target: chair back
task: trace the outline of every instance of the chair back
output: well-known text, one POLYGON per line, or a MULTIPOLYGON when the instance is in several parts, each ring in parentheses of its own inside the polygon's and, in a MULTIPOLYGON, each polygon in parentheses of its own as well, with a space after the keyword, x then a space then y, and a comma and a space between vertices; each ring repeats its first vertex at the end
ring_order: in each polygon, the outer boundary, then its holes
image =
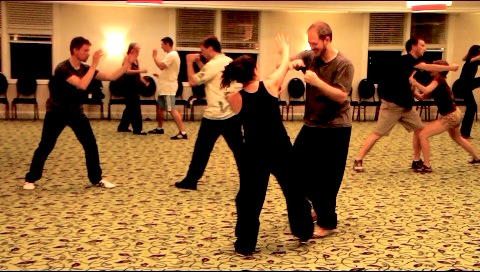
POLYGON ((37 82, 35 78, 30 76, 22 76, 17 79, 16 88, 17 86, 17 97, 21 95, 26 96, 31 96, 36 94, 37 86, 37 82))
POLYGON ((145 78, 149 83, 148 87, 147 85, 146 87, 143 83, 139 83, 139 92, 140 96, 147 97, 153 97, 156 91, 156 85, 155 81, 152 77, 148 76, 144 76, 144 80, 145 78))
POLYGON ((8 83, 7 79, 3 73, 0 73, 0 95, 5 95, 7 91, 8 87, 8 83))
POLYGON ((124 97, 125 95, 125 89, 123 86, 123 79, 121 76, 120 78, 114 81, 110 81, 109 85, 110 97, 112 96, 119 97, 124 97))
POLYGON ((103 92, 103 85, 101 80, 94 78, 93 78, 87 88, 87 94, 91 93, 92 95, 92 100, 101 100, 106 97, 105 96, 103 92))
POLYGON ((375 86, 373 82, 365 78, 366 79, 362 79, 359 83, 358 89, 359 95, 360 100, 372 99, 372 97, 375 101, 375 96, 374 98, 375 92, 375 86))
POLYGON ((464 88, 462 83, 459 78, 453 83, 452 87, 452 91, 455 99, 462 99, 464 98, 463 91, 464 93, 464 88))
POLYGON ((191 87, 193 88, 192 89, 193 96, 200 98, 205 98, 206 94, 205 93, 205 85, 203 84, 200 85, 191 87))
POLYGON ((288 93, 291 98, 293 98, 297 99, 303 96, 305 92, 305 85, 301 79, 299 78, 292 78, 289 82, 287 86, 288 93))

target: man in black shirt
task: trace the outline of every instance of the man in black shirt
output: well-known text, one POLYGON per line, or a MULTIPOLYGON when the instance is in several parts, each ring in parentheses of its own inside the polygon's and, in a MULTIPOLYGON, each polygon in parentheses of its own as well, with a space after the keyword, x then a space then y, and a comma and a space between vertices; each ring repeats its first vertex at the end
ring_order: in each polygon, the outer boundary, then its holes
POLYGON ((421 69, 427 71, 454 71, 458 70, 458 65, 454 64, 446 66, 431 64, 427 64, 421 59, 426 49, 425 43, 422 39, 412 38, 406 42, 406 48, 407 54, 402 56, 398 62, 392 63, 389 75, 384 81, 379 84, 381 86, 379 94, 381 101, 381 105, 377 125, 375 129, 365 140, 359 154, 354 162, 354 170, 358 172, 363 172, 363 160, 366 155, 378 140, 384 136, 388 136, 390 132, 397 122, 403 125, 407 131, 413 131, 413 145, 414 155, 412 164, 412 168, 416 169, 421 167, 422 163, 420 156, 421 150, 419 137, 419 133, 423 127, 423 125, 419 115, 415 109, 413 109, 414 99, 411 86, 410 87, 409 78, 415 69, 421 69))
POLYGON ((84 113, 82 103, 84 96, 87 96, 86 91, 93 78, 105 81, 112 81, 118 79, 121 75, 125 73, 135 59, 133 52, 126 56, 122 67, 110 74, 96 70, 97 66, 103 54, 102 50, 97 50, 93 55, 92 65, 83 63, 89 59, 91 43, 86 39, 82 37, 76 37, 71 41, 70 48, 70 58, 58 64, 55 70, 53 78, 53 84, 49 84, 51 96, 47 101, 47 110, 43 127, 41 140, 39 145, 34 154, 30 170, 26 175, 23 188, 29 190, 36 188, 34 182, 41 178, 44 165, 47 158, 55 146, 56 141, 60 134, 67 125, 71 127, 73 131, 85 150, 86 161, 89 179, 92 184, 102 187, 109 188, 115 187, 114 184, 102 178, 102 171, 100 167, 98 150, 95 137, 87 117, 84 113))

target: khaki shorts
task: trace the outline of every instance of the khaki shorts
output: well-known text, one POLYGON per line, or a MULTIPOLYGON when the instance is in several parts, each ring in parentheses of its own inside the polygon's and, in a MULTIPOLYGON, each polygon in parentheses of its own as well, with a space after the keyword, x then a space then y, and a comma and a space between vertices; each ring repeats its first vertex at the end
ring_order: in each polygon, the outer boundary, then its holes
POLYGON ((463 118, 463 114, 459 108, 457 106, 456 110, 444 116, 442 115, 440 115, 438 119, 442 124, 446 126, 447 129, 451 129, 459 127, 463 118))
POLYGON ((376 134, 383 136, 388 136, 391 131, 396 124, 396 123, 400 123, 406 130, 410 132, 415 131, 424 127, 418 112, 412 108, 411 110, 407 110, 393 103, 383 100, 382 99, 377 125, 373 132, 376 134))

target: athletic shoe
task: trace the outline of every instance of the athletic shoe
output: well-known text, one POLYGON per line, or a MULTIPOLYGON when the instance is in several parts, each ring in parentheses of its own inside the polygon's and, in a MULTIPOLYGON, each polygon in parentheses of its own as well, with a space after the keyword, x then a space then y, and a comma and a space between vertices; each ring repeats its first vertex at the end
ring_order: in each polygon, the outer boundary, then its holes
POLYGON ((133 132, 134 135, 147 135, 147 132, 143 131, 139 131, 141 132, 133 132))
POLYGON ((189 181, 183 180, 175 183, 175 187, 179 188, 184 189, 196 190, 197 188, 197 184, 198 183, 189 181))
POLYGON ((128 129, 129 128, 125 129, 120 129, 120 128, 116 130, 119 132, 132 132, 132 130, 128 129))
POLYGON ((471 164, 473 164, 480 163, 480 159, 476 160, 478 159, 473 159, 468 162, 471 164))
POLYGON ((110 189, 111 188, 117 187, 116 186, 116 185, 106 180, 102 179, 97 185, 96 183, 96 186, 110 189))
POLYGON ((156 129, 153 129, 147 132, 150 134, 164 134, 164 130, 162 127, 161 129, 155 128, 156 129))
POLYGON ((433 171, 431 167, 432 166, 427 166, 423 164, 422 165, 420 168, 416 169, 415 168, 415 172, 422 172, 429 173, 433 171))
POLYGON ((188 137, 186 133, 185 134, 179 133, 178 134, 173 136, 169 139, 174 140, 188 139, 188 137))
POLYGON ((412 168, 414 170, 420 169, 423 165, 423 162, 421 158, 419 161, 412 161, 411 169, 412 168))
POLYGON ((362 172, 364 171, 363 166, 363 160, 355 160, 354 163, 353 169, 357 172, 362 172))

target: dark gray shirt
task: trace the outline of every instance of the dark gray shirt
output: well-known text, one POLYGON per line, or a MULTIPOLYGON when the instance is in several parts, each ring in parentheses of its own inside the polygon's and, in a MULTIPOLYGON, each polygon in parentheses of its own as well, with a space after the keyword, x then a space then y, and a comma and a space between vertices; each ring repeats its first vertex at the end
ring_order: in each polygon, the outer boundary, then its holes
MULTIPOLYGON (((340 103, 332 100, 323 94, 317 87, 307 84, 306 97, 306 102, 304 119, 305 125, 325 128, 346 127, 351 127, 351 117, 350 104, 348 99, 340 103)), ((316 58, 311 50, 307 50, 296 54, 293 59, 303 59, 307 69, 315 72, 324 82, 345 92, 349 93, 351 89, 353 78, 354 68, 350 60, 345 57, 340 51, 337 56, 329 62, 325 63, 319 56, 316 58)))

